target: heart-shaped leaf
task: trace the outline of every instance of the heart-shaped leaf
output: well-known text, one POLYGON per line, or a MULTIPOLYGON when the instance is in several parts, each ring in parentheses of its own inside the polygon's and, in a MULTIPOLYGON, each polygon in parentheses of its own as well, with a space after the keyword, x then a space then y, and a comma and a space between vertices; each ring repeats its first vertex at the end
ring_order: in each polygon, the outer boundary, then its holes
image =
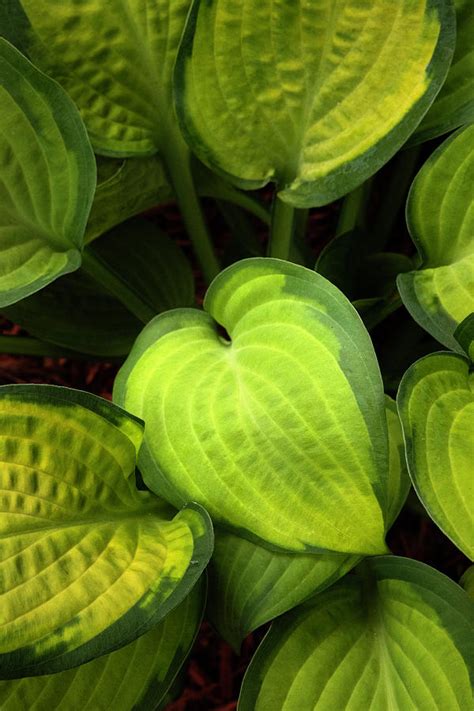
MULTIPOLYGON (((79 352, 108 356, 127 355, 143 325, 108 292, 80 270, 73 274, 62 277, 41 291, 3 310, 5 315, 39 338, 79 352)), ((194 301, 194 283, 192 271, 189 263, 176 243, 145 219, 135 218, 121 225, 94 242, 94 250, 107 264, 109 268, 145 299, 155 314, 174 307, 192 305, 194 301)))
POLYGON ((185 597, 198 579, 209 558, 212 544, 208 519, 202 508, 190 506, 171 519, 165 505, 150 493, 136 490, 134 473, 137 451, 143 435, 140 423, 109 402, 83 392, 49 386, 5 386, 0 389, 1 534, 0 581, 2 635, 0 639, 0 674, 2 679, 51 673, 69 668, 124 645, 150 629, 185 597))
POLYGON ((2 108, 0 119, 0 160, 2 167, 0 179, 0 306, 6 306, 37 291, 61 275, 76 270, 80 264, 84 233, 95 188, 96 172, 94 157, 86 132, 76 108, 60 86, 40 72, 8 42, 0 38, 0 101, 2 108))
POLYGON ((438 353, 426 357, 415 363, 403 377, 397 399, 406 445, 408 467, 413 484, 425 508, 436 523, 470 559, 474 560, 474 480, 472 475, 474 418, 474 376, 468 360, 455 354, 438 353))
POLYGON ((154 319, 142 332, 116 381, 114 399, 146 421, 145 445, 141 454, 141 467, 148 485, 176 505, 193 499, 204 504, 216 521, 274 546, 290 550, 329 550, 339 552, 376 553, 383 549, 387 495, 387 439, 382 384, 371 342, 353 307, 335 287, 311 270, 280 260, 256 258, 241 261, 219 274, 208 291, 203 305, 207 312, 179 309, 154 319), (227 329, 232 342, 220 337, 217 323, 227 329))
POLYGON ((108 655, 101 656, 79 667, 55 674, 0 682, 0 706, 3 711, 17 711, 22 708, 37 711, 93 711, 109 709, 116 711, 146 711, 156 708, 167 692, 188 653, 197 632, 202 615, 203 601, 203 587, 198 584, 186 598, 155 627, 135 641, 108 655))
POLYGON ((451 5, 443 0, 429 2, 375 3, 371 0, 315 0, 311 2, 273 3, 269 0, 248 3, 243 0, 194 0, 176 64, 177 111, 188 143, 204 162, 225 173, 243 187, 259 187, 270 181, 276 182, 281 200, 301 208, 325 204, 345 194, 372 174, 404 143, 432 102, 445 77, 454 47, 454 18, 451 5))
POLYGON ((151 155, 166 146, 167 132, 174 121, 171 94, 172 68, 191 0, 155 1, 128 0, 117 2, 98 2, 94 0, 15 0, 5 29, 38 66, 59 81, 79 107, 94 148, 105 155, 129 156, 151 155))
MULTIPOLYGON (((326 554, 302 554, 271 551, 245 539, 225 531, 216 530, 215 548, 209 568, 209 593, 207 614, 219 633, 238 650, 244 637, 258 627, 298 605, 310 596, 326 588, 349 571, 361 559, 356 556, 346 556, 326 554)), ((393 523, 405 501, 410 485, 410 481, 406 467, 402 430, 394 401, 386 396, 386 410, 389 438, 389 502, 388 525, 393 523)))
POLYGON ((436 99, 414 134, 409 140, 410 144, 420 143, 474 121, 474 44, 472 40, 474 33, 474 16, 472 0, 453 0, 456 11, 456 26, 457 32, 454 56, 446 79, 436 99))
POLYGON ((343 709, 350 711, 382 710, 413 711, 464 711, 472 708, 473 699, 469 675, 474 668, 472 637, 474 630, 474 605, 461 588, 436 570, 413 560, 388 556, 365 560, 355 576, 351 574, 304 606, 277 620, 259 648, 245 676, 238 711, 332 711, 343 709))
POLYGON ((456 328, 474 309, 474 291, 472 287, 474 276, 474 203, 472 196, 472 187, 474 183, 474 124, 450 137, 433 153, 416 178, 410 192, 407 207, 408 226, 423 262, 420 270, 401 274, 397 281, 400 294, 405 305, 415 320, 440 342, 452 349, 459 350, 459 345, 452 335, 456 328))

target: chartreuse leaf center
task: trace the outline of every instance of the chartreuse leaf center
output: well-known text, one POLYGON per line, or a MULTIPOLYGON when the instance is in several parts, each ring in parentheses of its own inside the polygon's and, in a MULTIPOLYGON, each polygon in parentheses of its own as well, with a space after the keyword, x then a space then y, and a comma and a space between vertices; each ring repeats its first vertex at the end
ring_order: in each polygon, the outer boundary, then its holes
POLYGON ((134 476, 137 452, 142 436, 140 424, 125 413, 96 397, 61 388, 42 386, 6 386, 0 390, 1 533, 3 542, 0 563, 0 591, 2 596, 0 650, 2 675, 8 678, 60 671, 136 639, 179 602, 195 581, 210 555, 206 518, 195 509, 187 509, 169 521, 163 503, 149 493, 136 490, 134 476))
POLYGON ((357 314, 338 290, 312 271, 276 259, 246 259, 223 272, 213 283, 205 298, 206 313, 193 310, 173 310, 154 320, 137 341, 116 382, 115 399, 147 422, 141 466, 148 485, 177 505, 192 499, 204 503, 215 519, 248 537, 256 537, 268 545, 289 550, 331 550, 339 552, 376 552, 383 548, 387 500, 387 441, 383 394, 372 346, 357 314), (220 336, 215 322, 227 329, 231 343, 220 336))

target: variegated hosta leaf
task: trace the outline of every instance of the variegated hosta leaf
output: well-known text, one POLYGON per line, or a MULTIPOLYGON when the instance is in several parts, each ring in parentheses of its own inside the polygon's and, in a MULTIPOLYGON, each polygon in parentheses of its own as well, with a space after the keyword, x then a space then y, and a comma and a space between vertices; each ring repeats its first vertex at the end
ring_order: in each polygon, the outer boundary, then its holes
POLYGON ((455 354, 437 353, 417 361, 403 377, 397 399, 406 445, 408 467, 413 484, 423 504, 432 518, 444 532, 470 559, 474 561, 474 483, 473 472, 474 450, 474 374, 467 359, 455 354))
POLYGON ((300 208, 325 204, 349 191, 374 172, 404 143, 432 102, 446 75, 454 46, 454 12, 446 0, 405 0, 395 3, 384 0, 312 0, 308 2, 284 2, 232 0, 194 0, 177 60, 176 74, 178 114, 188 142, 201 159, 245 187, 259 187, 270 181, 276 181, 281 199, 300 208))
POLYGON ((465 572, 461 578, 460 583, 470 597, 474 600, 474 565, 471 565, 465 572))
POLYGON ((173 191, 168 181, 162 164, 157 156, 138 159, 119 160, 97 157, 98 183, 86 230, 85 242, 88 243, 122 222, 157 205, 171 201, 173 197, 173 191))
POLYGON ((96 177, 95 161, 85 128, 73 103, 58 85, 39 71, 8 42, 0 38, 0 197, 0 307, 8 305, 37 291, 61 275, 76 270, 80 263, 85 228, 94 192, 96 177))
POLYGON ((414 182, 408 199, 407 216, 409 230, 423 261, 419 270, 399 275, 397 283, 403 302, 415 320, 440 342, 452 349, 459 350, 459 346, 453 336, 455 329, 474 309, 474 201, 473 196, 474 174, 474 124, 448 138, 424 165, 414 182))
POLYGON ((49 386, 6 386, 0 389, 0 446, 1 510, 0 595, 1 599, 0 678, 14 678, 62 671, 129 643, 151 628, 183 599, 203 571, 211 551, 211 536, 206 513, 198 507, 186 507, 170 521, 167 507, 151 493, 136 490, 134 472, 143 429, 138 421, 106 401, 83 392, 49 386))
POLYGON ((0 682, 0 708, 4 711, 94 711, 110 709, 114 711, 148 711, 156 708, 167 692, 188 653, 198 629, 202 614, 203 600, 202 586, 198 584, 181 604, 172 610, 158 625, 135 641, 107 655, 102 656, 76 668, 50 675, 0 682))
MULTIPOLYGON (((210 582, 207 613, 220 635, 238 649, 245 636, 261 625, 291 609, 310 596, 328 587, 336 580, 346 574, 360 559, 356 556, 346 556, 326 554, 302 554, 271 551, 245 539, 225 531, 216 531, 215 547, 209 568, 210 582)), ((410 481, 406 467, 402 430, 394 401, 386 396, 386 411, 389 436, 389 510, 387 519, 389 527, 397 517, 408 493, 410 481)))
POLYGON ((445 82, 431 107, 409 142, 412 144, 421 142, 440 135, 474 120, 474 45, 473 41, 474 31, 474 16, 472 0, 454 0, 456 12, 456 44, 453 59, 445 82))
POLYGON ((350 711, 387 711, 464 711, 474 706, 470 680, 474 667, 472 638, 474 631, 474 605, 461 588, 436 570, 414 560, 385 556, 364 561, 355 575, 350 575, 303 606, 277 620, 259 648, 246 673, 239 703, 239 711, 332 711, 343 709, 350 711))
POLYGON ((79 107, 95 149, 106 155, 128 156, 151 155, 159 149, 166 149, 167 135, 174 122, 171 94, 171 80, 174 61, 191 0, 106 0, 14 0, 26 16, 30 26, 24 29, 20 20, 11 14, 9 33, 41 68, 60 82, 79 107))
POLYGON ((209 289, 204 302, 205 312, 190 309, 170 311, 153 320, 143 331, 118 376, 114 394, 116 401, 146 421, 145 443, 141 456, 141 467, 148 485, 176 505, 193 499, 204 504, 217 522, 282 549, 368 553, 383 551, 387 494, 387 439, 382 384, 371 342, 353 307, 335 287, 311 270, 280 260, 256 258, 241 261, 219 274, 209 289), (220 337, 218 323, 228 331, 231 341, 220 337))
MULTIPOLYGON (((62 277, 41 291, 3 310, 5 315, 39 338, 80 352, 106 356, 127 355, 142 327, 141 322, 110 294, 80 270, 73 274, 62 277)), ((194 301, 194 280, 190 264, 175 242, 145 219, 135 218, 121 225, 94 242, 95 253, 131 288, 138 292, 156 314, 174 307, 192 305, 194 301)))

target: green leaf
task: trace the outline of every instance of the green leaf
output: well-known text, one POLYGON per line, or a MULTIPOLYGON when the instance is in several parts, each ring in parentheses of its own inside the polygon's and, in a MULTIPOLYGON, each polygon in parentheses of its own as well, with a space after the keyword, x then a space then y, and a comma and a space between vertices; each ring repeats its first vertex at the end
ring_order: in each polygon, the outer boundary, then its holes
POLYGON ((446 535, 473 561, 474 558, 474 481, 472 476, 474 416, 474 403, 473 374, 466 359, 455 354, 438 353, 426 357, 415 363, 403 377, 397 399, 406 445, 408 466, 411 478, 418 495, 429 514, 446 535))
POLYGON ((70 670, 40 677, 30 677, 18 680, 0 682, 0 706, 3 711, 17 711, 22 708, 34 711, 95 711, 99 709, 112 709, 116 711, 128 711, 132 709, 146 711, 154 708, 165 696, 188 653, 198 629, 202 614, 203 600, 202 585, 197 585, 186 599, 173 610, 154 628, 129 645, 70 670))
POLYGON ((76 108, 62 89, 53 81, 40 72, 9 43, 0 37, 0 101, 2 108, 0 120, 0 161, 2 168, 0 179, 0 307, 11 304, 37 291, 61 275, 76 270, 80 264, 85 228, 95 188, 96 174, 94 158, 86 132, 76 108))
POLYGON ((88 243, 112 228, 128 219, 157 205, 173 200, 173 191, 166 177, 165 171, 161 162, 157 156, 145 158, 123 160, 97 157, 98 183, 86 231, 85 242, 88 243))
POLYGON ((474 565, 471 565, 465 572, 461 578, 460 582, 461 586, 465 589, 468 595, 474 600, 474 565))
MULTIPOLYGON (((300 554, 271 551, 243 538, 221 530, 216 530, 215 548, 209 568, 209 593, 207 613, 220 635, 238 651, 243 639, 253 630, 298 605, 310 596, 328 587, 358 563, 360 557, 325 554, 300 554)), ((410 481, 406 467, 402 431, 394 400, 386 397, 386 411, 389 434, 389 502, 388 523, 389 527, 397 517, 406 499, 410 485, 410 481)))
POLYGON ((474 35, 474 16, 472 0, 455 0, 457 35, 454 56, 446 80, 433 104, 414 134, 409 141, 411 145, 425 141, 448 132, 474 120, 474 45, 472 39, 474 35))
MULTIPOLYGON (((73 274, 64 276, 38 293, 3 310, 5 315, 39 338, 79 352, 103 356, 127 355, 142 327, 141 322, 136 318, 116 299, 80 270, 73 274)), ((192 271, 189 263, 177 245, 154 225, 144 219, 136 218, 121 225, 94 242, 95 253, 106 263, 109 268, 142 296, 156 314, 174 307, 192 305, 194 301, 194 281, 192 271)))
POLYGON ((139 422, 109 402, 83 392, 50 386, 5 386, 0 389, 1 532, 0 582, 2 635, 0 639, 0 678, 13 678, 60 672, 127 644, 153 627, 187 595, 207 563, 213 546, 208 515, 199 507, 189 506, 170 520, 167 507, 150 493, 136 490, 134 472, 143 430, 139 422))
POLYGON ((422 265, 419 270, 400 275, 397 281, 400 294, 405 305, 415 320, 441 343, 459 352, 459 346, 453 336, 454 331, 464 318, 474 311, 474 291, 472 287, 474 276, 474 203, 472 199, 472 186, 474 182, 474 125, 459 131, 449 138, 435 151, 416 177, 410 192, 407 207, 407 219, 410 233, 422 260, 422 265))
POLYGON ((469 676, 474 668, 472 637, 474 630, 474 606, 462 589, 439 572, 417 561, 389 556, 366 560, 358 570, 318 596, 312 602, 277 620, 259 648, 245 676, 238 711, 334 711, 339 708, 351 711, 381 710, 406 711, 465 711, 474 705, 469 676))
POLYGON ((171 96, 171 79, 176 53, 191 0, 153 0, 127 0, 119 2, 102 2, 98 0, 18 0, 12 4, 20 7, 30 26, 24 29, 24 22, 13 14, 6 26, 10 33, 38 66, 59 81, 79 107, 93 145, 97 152, 114 156, 138 156, 151 155, 166 147, 167 133, 175 122, 171 96))
POLYGON ((474 313, 472 313, 463 320, 454 333, 454 337, 471 361, 474 362, 474 313))
POLYGON ((305 3, 246 2, 242 0, 194 0, 176 64, 176 91, 178 116, 189 145, 205 163, 228 175, 241 187, 259 187, 274 180, 282 200, 300 208, 325 204, 349 192, 383 165, 407 139, 431 104, 446 75, 454 46, 454 15, 451 5, 443 0, 376 4, 371 0, 317 0, 305 3))
POLYGON ((387 440, 381 379, 370 339, 353 307, 335 287, 314 272, 281 260, 258 258, 240 261, 220 274, 208 290, 204 303, 205 312, 189 309, 173 310, 156 318, 144 329, 116 380, 114 399, 147 422, 140 462, 148 486, 177 506, 190 499, 205 504, 214 519, 238 532, 283 549, 373 553, 383 550, 384 516, 387 494, 387 440), (226 329, 232 341, 220 337, 217 323, 226 329))

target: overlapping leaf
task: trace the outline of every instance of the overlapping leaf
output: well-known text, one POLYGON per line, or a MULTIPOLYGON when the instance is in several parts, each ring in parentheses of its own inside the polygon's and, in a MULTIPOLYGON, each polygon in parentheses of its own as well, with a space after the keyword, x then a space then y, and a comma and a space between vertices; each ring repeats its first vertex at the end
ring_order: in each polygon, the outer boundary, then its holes
MULTIPOLYGON (((327 587, 353 567, 360 559, 356 556, 300 554, 271 551, 243 538, 224 531, 216 531, 215 547, 209 568, 209 583, 208 615, 219 633, 237 649, 246 635, 261 625, 291 609, 313 594, 327 587)), ((410 484, 405 462, 405 453, 401 428, 394 401, 386 397, 386 410, 389 435, 389 509, 387 519, 389 527, 396 518, 406 498, 410 484)))
POLYGON ((0 38, 0 162, 2 166, 0 178, 0 306, 6 306, 37 291, 61 275, 78 269, 85 228, 95 188, 96 171, 93 153, 79 114, 70 99, 58 85, 36 69, 8 42, 0 38))
POLYGON ((459 345, 453 337, 455 329, 474 309, 474 291, 472 287, 474 276, 474 204, 472 187, 474 183, 474 124, 448 138, 425 164, 415 180, 410 193, 407 208, 407 215, 409 230, 423 261, 420 270, 401 274, 398 279, 399 291, 405 305, 415 320, 440 342, 452 349, 459 350, 459 345))
POLYGON ((278 260, 256 258, 242 261, 222 272, 212 284, 203 303, 207 313, 189 309, 171 311, 153 320, 141 334, 116 381, 114 399, 146 421, 145 443, 141 456, 141 467, 148 485, 176 505, 192 499, 205 504, 215 520, 270 545, 289 550, 330 550, 338 552, 375 553, 383 549, 387 493, 387 439, 381 380, 370 339, 353 307, 335 287, 311 270, 278 260), (228 331, 231 342, 219 336, 218 323, 228 331))
MULTIPOLYGON (((104 289, 80 270, 73 274, 62 277, 41 291, 3 310, 4 314, 39 338, 80 352, 108 356, 127 355, 143 325, 126 308, 104 289)), ((177 245, 148 221, 135 217, 94 242, 95 253, 118 275, 149 304, 155 314, 175 307, 192 305, 194 301, 194 281, 190 265, 177 245)))
POLYGON ((358 711, 390 709, 408 711, 464 711, 474 706, 470 678, 474 668, 472 637, 474 630, 474 605, 462 589, 443 575, 425 565, 412 560, 394 557, 379 557, 365 561, 355 575, 350 574, 337 584, 316 597, 313 601, 276 621, 253 659, 245 677, 239 704, 239 711, 332 711, 339 709, 358 711))
POLYGON ((172 69, 189 6, 191 0, 175 0, 171 3, 164 0, 113 0, 106 2, 94 0, 15 0, 6 29, 39 66, 61 83, 79 107, 96 151, 107 155, 128 156, 151 155, 159 149, 166 150, 169 130, 173 121, 171 94, 172 69))
POLYGON ((0 682, 0 706, 3 711, 17 711, 22 708, 31 711, 96 711, 100 709, 112 709, 122 711, 155 709, 167 692, 188 651, 197 632, 202 613, 203 597, 201 585, 197 585, 186 599, 167 615, 158 625, 135 641, 116 651, 70 670, 50 675, 0 682))
POLYGON ((276 181, 281 199, 300 208, 324 204, 344 194, 375 172, 406 140, 432 102, 446 75, 454 46, 454 19, 451 5, 443 0, 389 3, 369 0, 319 0, 303 3, 246 2, 242 0, 195 0, 188 20, 176 67, 178 114, 188 142, 201 159, 245 187, 255 187, 276 181))
POLYGON ((446 80, 433 104, 410 140, 411 144, 421 142, 442 134, 474 120, 474 44, 472 40, 474 33, 474 14, 471 0, 454 0, 456 12, 456 45, 452 63, 449 70, 446 80))
POLYGON ((474 481, 472 468, 474 457, 474 402, 473 373, 468 360, 456 354, 438 353, 429 356, 415 363, 403 377, 397 399, 405 438, 409 471, 415 488, 426 509, 437 524, 470 559, 474 560, 474 481))
POLYGON ((474 600, 474 565, 471 565, 465 572, 461 578, 460 583, 470 597, 474 600))
POLYGON ((47 674, 68 669, 132 641, 155 625, 187 595, 207 563, 211 545, 209 525, 204 510, 190 506, 171 519, 165 505, 150 493, 136 490, 134 473, 137 453, 142 437, 142 427, 136 420, 106 401, 82 392, 48 386, 6 386, 0 389, 0 422, 1 532, 0 582, 2 634, 0 638, 0 672, 2 679, 47 674))

